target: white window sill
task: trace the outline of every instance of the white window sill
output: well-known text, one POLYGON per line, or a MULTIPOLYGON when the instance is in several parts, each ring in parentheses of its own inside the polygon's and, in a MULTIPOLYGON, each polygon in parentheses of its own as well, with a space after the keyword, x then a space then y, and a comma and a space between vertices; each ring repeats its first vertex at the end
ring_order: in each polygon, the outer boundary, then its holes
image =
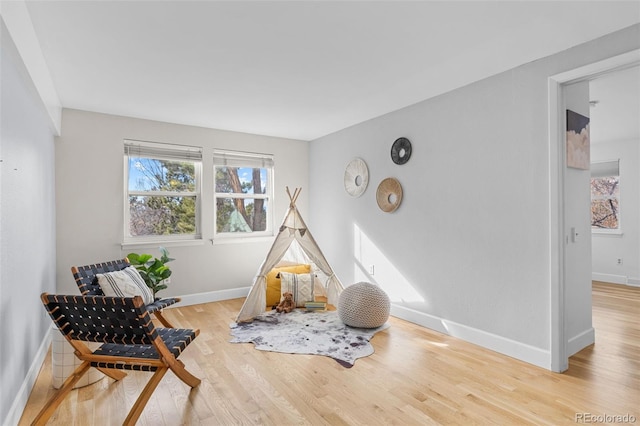
POLYGON ((592 229, 592 236, 596 236, 615 237, 622 237, 624 233, 620 230, 594 229, 592 229))
POLYGON ((200 238, 201 239, 179 240, 165 240, 143 241, 131 241, 121 242, 121 249, 142 248, 156 248, 161 246, 164 247, 194 246, 204 245, 204 240, 200 238))
POLYGON ((274 235, 267 235, 263 236, 243 237, 221 237, 213 238, 209 240, 212 245, 234 244, 241 243, 251 243, 266 242, 273 241, 274 235))

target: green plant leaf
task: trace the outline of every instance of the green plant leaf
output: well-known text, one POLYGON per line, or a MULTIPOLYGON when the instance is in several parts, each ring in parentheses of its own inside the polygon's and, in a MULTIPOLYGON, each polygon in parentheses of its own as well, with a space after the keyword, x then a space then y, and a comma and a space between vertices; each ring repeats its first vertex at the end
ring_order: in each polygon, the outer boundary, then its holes
POLYGON ((132 265, 143 265, 147 262, 152 258, 152 255, 148 254, 142 254, 130 253, 127 257, 132 265))
POLYGON ((167 249, 163 247, 159 247, 159 251, 161 252, 162 256, 161 255, 161 260, 164 264, 176 259, 174 259, 169 257, 169 253, 167 249))
POLYGON ((142 277, 149 288, 153 291, 154 297, 158 291, 168 288, 167 285, 161 282, 171 276, 172 272, 169 267, 164 264, 175 259, 167 257, 169 253, 167 249, 163 247, 159 247, 159 251, 161 252, 161 259, 155 258, 149 254, 144 254, 130 253, 127 257, 132 265, 134 265, 142 277))

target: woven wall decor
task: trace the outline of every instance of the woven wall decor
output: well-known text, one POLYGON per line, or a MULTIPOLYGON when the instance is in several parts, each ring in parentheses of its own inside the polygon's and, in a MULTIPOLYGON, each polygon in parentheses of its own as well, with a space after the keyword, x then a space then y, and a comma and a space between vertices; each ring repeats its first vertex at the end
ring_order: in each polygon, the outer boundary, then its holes
POLYGON ((369 176, 368 168, 365 162, 360 158, 355 158, 346 166, 344 177, 344 186, 347 193, 353 197, 358 197, 362 195, 368 186, 369 176))
POLYGON ((403 192, 400 182, 394 178, 385 178, 379 185, 376 192, 376 200, 380 209, 385 212, 390 213, 396 210, 399 206, 402 200, 403 192))
POLYGON ((391 148, 391 156, 392 160, 395 164, 402 165, 409 161, 412 151, 412 146, 410 141, 407 138, 401 137, 395 140, 391 148))

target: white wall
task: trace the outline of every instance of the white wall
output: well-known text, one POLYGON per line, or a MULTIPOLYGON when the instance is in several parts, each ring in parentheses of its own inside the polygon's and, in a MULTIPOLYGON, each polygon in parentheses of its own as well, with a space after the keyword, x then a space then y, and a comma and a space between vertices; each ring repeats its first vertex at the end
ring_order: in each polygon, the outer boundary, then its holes
POLYGON ((0 315, 0 424, 15 424, 19 418, 48 346, 47 337, 51 322, 40 301, 40 293, 55 291, 55 232, 54 139, 45 110, 2 20, 1 32, 0 113, 0 315))
POLYGON ((70 272, 70 267, 120 258, 131 252, 158 254, 157 248, 120 248, 123 237, 123 139, 130 139, 199 146, 203 147, 204 168, 202 188, 203 244, 194 246, 167 246, 174 260, 170 265, 173 272, 168 290, 162 290, 161 296, 182 296, 206 293, 184 299, 190 303, 244 296, 259 266, 271 245, 273 239, 265 239, 261 241, 212 245, 210 241, 213 235, 213 176, 212 163, 213 149, 217 148, 274 154, 275 168, 275 228, 279 225, 289 203, 284 186, 304 188, 298 206, 305 215, 309 197, 307 162, 309 148, 306 142, 179 125, 66 109, 63 111, 62 134, 56 141, 57 242, 58 257, 57 266, 58 292, 74 294, 78 291, 70 272))
POLYGON ((640 46, 640 26, 636 26, 526 65, 316 140, 311 143, 310 180, 312 193, 309 225, 342 282, 348 284, 364 279, 379 283, 392 296, 394 314, 550 369, 550 230, 549 189, 548 80, 549 76, 635 49, 640 46), (370 172, 370 186, 361 198, 352 199, 343 188, 344 167, 354 157, 361 157, 367 162, 370 172), (387 214, 378 209, 375 200, 376 187, 381 180, 390 176, 398 178, 403 185, 404 198, 397 212, 387 214), (400 136, 409 137, 415 150, 407 165, 398 166, 391 162, 389 153, 392 142, 400 136), (366 273, 370 264, 375 264, 373 277, 366 273))
POLYGON ((602 161, 620 159, 621 205, 620 220, 622 234, 592 234, 593 274, 593 279, 602 281, 640 286, 640 140, 619 140, 602 142, 592 145, 592 161, 602 161), (622 266, 617 263, 618 257, 623 260, 622 266))

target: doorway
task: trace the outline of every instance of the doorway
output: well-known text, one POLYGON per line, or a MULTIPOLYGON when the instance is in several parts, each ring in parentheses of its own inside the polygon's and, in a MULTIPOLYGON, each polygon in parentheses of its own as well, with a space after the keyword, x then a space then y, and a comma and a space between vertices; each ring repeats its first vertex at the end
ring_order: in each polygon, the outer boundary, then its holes
POLYGON ((640 124, 637 119, 640 115, 640 65, 626 69, 613 71, 589 81, 590 99, 590 118, 592 179, 596 179, 594 189, 597 198, 595 215, 592 219, 592 264, 593 280, 624 285, 640 285, 640 173, 639 169, 640 153, 640 124))
MULTIPOLYGON (((551 371, 562 372, 568 369, 569 345, 568 338, 575 337, 569 335, 567 328, 574 322, 573 312, 568 312, 566 301, 572 288, 568 286, 579 272, 580 256, 584 256, 585 251, 582 247, 582 255, 571 252, 579 238, 576 227, 567 220, 569 193, 566 186, 569 179, 565 165, 565 116, 567 88, 571 85, 581 82, 586 82, 602 74, 635 66, 640 64, 640 49, 625 54, 549 77, 549 133, 550 153, 549 160, 550 182, 550 290, 551 309, 550 328, 550 343, 551 371), (574 246, 570 246, 570 241, 574 246)), ((583 262, 590 265, 591 257, 590 251, 587 258, 582 258, 583 262)), ((589 319, 591 314, 591 307, 589 303, 589 319)), ((583 237, 581 241, 585 241, 586 233, 583 237)), ((583 338, 588 341, 590 335, 583 338)))

